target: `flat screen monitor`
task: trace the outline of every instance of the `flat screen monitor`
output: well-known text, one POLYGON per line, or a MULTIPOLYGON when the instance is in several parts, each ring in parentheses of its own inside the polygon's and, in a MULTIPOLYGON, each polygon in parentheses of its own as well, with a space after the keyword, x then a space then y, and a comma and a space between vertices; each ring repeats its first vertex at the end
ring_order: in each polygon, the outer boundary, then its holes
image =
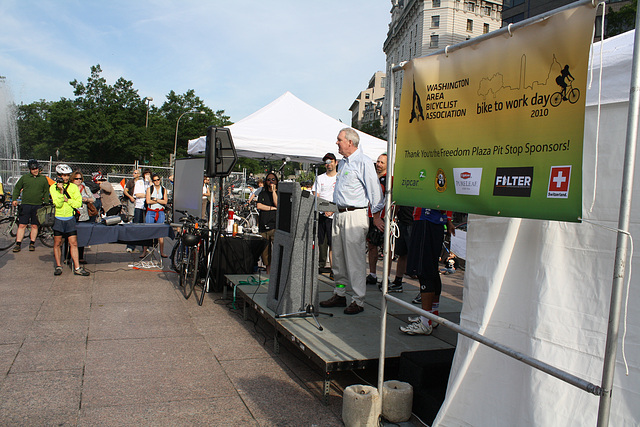
POLYGON ((202 192, 204 172, 204 157, 195 157, 193 158, 177 159, 175 164, 174 177, 173 204, 173 214, 174 222, 177 222, 183 215, 176 210, 181 210, 186 211, 193 216, 200 217, 202 213, 202 192))

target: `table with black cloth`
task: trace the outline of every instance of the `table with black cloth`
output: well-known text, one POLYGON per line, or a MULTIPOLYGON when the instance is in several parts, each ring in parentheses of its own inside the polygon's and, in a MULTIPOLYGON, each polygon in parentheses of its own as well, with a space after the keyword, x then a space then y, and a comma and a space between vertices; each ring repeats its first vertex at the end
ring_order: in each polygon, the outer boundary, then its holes
POLYGON ((226 274, 253 274, 259 258, 269 241, 258 235, 240 234, 234 237, 221 235, 219 241, 214 258, 212 268, 212 285, 210 290, 218 292, 222 290, 226 274))
POLYGON ((174 233, 173 229, 169 224, 159 223, 150 224, 142 223, 136 223, 120 224, 108 226, 100 223, 82 222, 77 222, 77 239, 79 247, 109 243, 134 243, 140 245, 150 246, 153 239, 164 237, 174 238, 174 233))

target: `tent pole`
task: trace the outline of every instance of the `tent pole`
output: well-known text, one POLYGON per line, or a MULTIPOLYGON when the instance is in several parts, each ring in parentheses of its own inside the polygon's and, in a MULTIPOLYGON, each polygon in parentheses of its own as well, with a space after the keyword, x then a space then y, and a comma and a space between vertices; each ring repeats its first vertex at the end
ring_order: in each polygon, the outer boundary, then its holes
MULTIPOLYGON (((603 390, 600 400, 597 423, 597 427, 603 427, 609 425, 610 410, 616 359, 625 274, 625 265, 627 258, 628 235, 629 226, 637 141, 640 109, 640 98, 638 92, 640 88, 640 58, 638 50, 640 43, 640 31, 636 30, 634 42, 627 128, 624 164, 616 250, 611 295, 609 317, 601 386, 603 390)), ((640 28, 640 9, 636 15, 636 28, 640 28)))

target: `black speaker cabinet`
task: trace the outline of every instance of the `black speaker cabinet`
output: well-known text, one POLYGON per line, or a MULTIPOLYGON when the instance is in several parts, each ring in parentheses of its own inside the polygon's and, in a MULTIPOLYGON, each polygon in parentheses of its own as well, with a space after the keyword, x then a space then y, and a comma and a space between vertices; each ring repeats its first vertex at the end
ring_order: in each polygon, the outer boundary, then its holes
POLYGON ((225 177, 229 175, 237 161, 238 156, 233 143, 231 133, 228 128, 210 126, 207 130, 206 138, 205 161, 205 176, 212 177, 225 177))
POLYGON ((280 315, 303 311, 310 305, 317 311, 318 297, 317 270, 313 267, 317 266, 317 247, 314 247, 314 198, 311 192, 301 190, 300 185, 294 182, 281 182, 278 187, 278 205, 276 221, 277 225, 274 240, 268 290, 267 307, 274 311, 276 315, 280 315))

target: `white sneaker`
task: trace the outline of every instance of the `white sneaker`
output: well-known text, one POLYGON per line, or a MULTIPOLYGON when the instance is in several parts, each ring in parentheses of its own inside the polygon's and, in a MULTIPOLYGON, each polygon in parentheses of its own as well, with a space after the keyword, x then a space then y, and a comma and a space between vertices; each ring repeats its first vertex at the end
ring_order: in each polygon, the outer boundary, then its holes
POLYGON ((429 325, 424 325, 421 321, 419 322, 411 323, 406 326, 403 326, 399 328, 401 332, 410 335, 430 335, 434 329, 429 325))
POLYGON ((126 252, 128 253, 132 253, 134 251, 130 248, 126 248, 126 252))
MULTIPOLYGON (((420 322, 421 320, 421 316, 409 316, 407 319, 409 323, 413 323, 420 322)), ((435 321, 432 325, 432 329, 436 329, 439 325, 439 323, 435 323, 435 321)))

